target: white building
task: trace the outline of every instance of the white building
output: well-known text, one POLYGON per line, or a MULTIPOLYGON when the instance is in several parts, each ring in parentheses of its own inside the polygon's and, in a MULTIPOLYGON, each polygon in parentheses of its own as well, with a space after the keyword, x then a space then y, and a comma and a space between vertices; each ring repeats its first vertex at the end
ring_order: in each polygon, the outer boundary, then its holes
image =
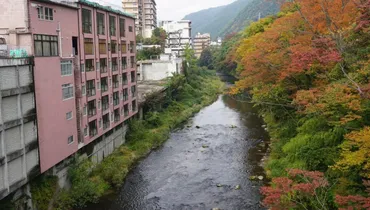
POLYGON ((219 37, 218 36, 217 41, 212 41, 210 45, 213 46, 221 46, 222 44, 222 39, 223 38, 219 37))
POLYGON ((162 54, 158 60, 149 60, 139 61, 138 63, 139 67, 138 68, 138 80, 141 81, 157 81, 165 79, 172 76, 175 73, 181 73, 182 69, 182 59, 172 55, 166 54, 162 54))
POLYGON ((191 21, 189 20, 182 20, 178 21, 161 21, 159 25, 159 27, 163 28, 167 33, 168 35, 166 44, 166 48, 170 48, 172 52, 172 53, 176 53, 178 55, 182 55, 184 50, 187 45, 190 45, 192 48, 191 27, 191 21))

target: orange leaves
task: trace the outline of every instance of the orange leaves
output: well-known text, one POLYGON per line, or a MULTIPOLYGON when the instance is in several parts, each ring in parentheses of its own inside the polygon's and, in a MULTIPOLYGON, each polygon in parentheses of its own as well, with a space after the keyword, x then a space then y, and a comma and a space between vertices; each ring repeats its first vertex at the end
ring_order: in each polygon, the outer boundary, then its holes
POLYGON ((302 17, 310 28, 314 33, 320 33, 325 34, 338 32, 348 27, 355 22, 358 8, 357 7, 353 0, 294 0, 299 6, 302 17))
POLYGON ((338 125, 344 125, 350 122, 361 119, 361 115, 364 110, 363 110, 361 102, 361 96, 354 90, 345 85, 339 84, 333 84, 321 90, 320 89, 302 90, 298 91, 295 98, 293 103, 299 106, 301 113, 308 114, 316 114, 325 116, 331 124, 338 125))

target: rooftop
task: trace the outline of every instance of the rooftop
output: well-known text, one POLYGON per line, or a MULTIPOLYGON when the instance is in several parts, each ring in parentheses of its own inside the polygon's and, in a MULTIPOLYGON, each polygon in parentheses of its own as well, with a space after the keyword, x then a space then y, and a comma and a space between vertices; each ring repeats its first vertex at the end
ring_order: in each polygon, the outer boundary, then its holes
MULTIPOLYGON (((98 3, 86 0, 79 0, 79 3, 82 4, 92 7, 96 8, 110 12, 125 16, 130 17, 135 19, 135 16, 129 13, 127 13, 121 10, 121 8, 119 7, 114 5, 105 6, 98 3)), ((106 1, 105 4, 109 4, 110 3, 106 3, 106 1)))

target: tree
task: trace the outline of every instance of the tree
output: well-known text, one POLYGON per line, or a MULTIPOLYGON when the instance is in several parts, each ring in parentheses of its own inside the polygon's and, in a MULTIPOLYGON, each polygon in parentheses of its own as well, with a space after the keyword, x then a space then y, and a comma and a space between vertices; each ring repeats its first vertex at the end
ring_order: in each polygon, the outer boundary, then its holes
POLYGON ((199 64, 199 66, 204 67, 202 66, 209 68, 207 69, 212 69, 214 68, 213 65, 214 60, 212 51, 210 47, 206 48, 202 51, 202 52, 198 62, 199 64))

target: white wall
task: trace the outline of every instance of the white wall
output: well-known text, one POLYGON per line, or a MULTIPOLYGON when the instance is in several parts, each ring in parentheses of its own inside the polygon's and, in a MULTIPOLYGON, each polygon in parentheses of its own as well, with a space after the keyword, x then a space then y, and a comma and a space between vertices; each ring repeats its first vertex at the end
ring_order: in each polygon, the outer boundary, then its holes
POLYGON ((141 75, 141 80, 146 81, 154 81, 166 79, 167 77, 171 77, 174 73, 180 73, 182 66, 181 59, 174 59, 176 60, 166 61, 154 61, 150 63, 146 62, 147 63, 141 63, 140 66, 139 71, 141 75))

